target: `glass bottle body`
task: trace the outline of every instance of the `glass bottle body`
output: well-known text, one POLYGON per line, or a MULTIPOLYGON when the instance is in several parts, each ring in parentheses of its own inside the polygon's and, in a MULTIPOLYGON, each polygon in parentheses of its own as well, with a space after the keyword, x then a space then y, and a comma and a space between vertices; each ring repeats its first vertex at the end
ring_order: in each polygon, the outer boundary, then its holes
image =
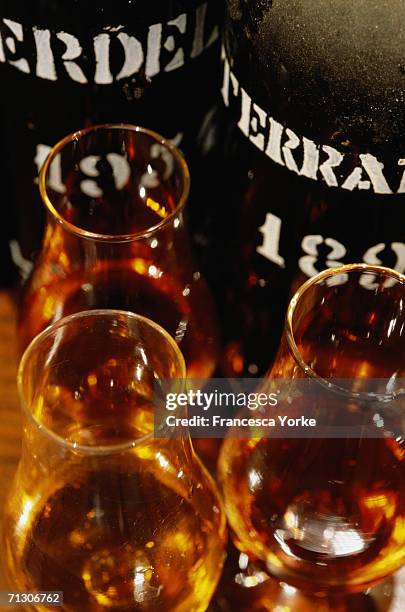
MULTIPOLYGON (((195 183, 203 187, 205 183, 205 149, 203 132, 217 103, 220 67, 220 33, 223 5, 217 0, 164 0, 155 5, 129 0, 120 0, 112 6, 109 1, 100 0, 95 6, 81 0, 56 3, 52 0, 33 0, 28 6, 24 0, 2 0, 1 5, 1 34, 3 53, 0 68, 0 80, 4 85, 2 133, 6 153, 4 177, 8 185, 7 204, 10 214, 4 248, 11 242, 11 253, 18 270, 25 278, 35 256, 39 251, 45 220, 37 189, 39 169, 53 145, 66 135, 80 127, 109 122, 129 122, 155 129, 181 146, 192 166, 195 183)), ((196 228, 201 224, 198 187, 195 194, 196 228)))
MULTIPOLYGON (((243 2, 227 2, 224 42, 224 77, 222 91, 226 131, 221 140, 223 155, 221 182, 225 187, 213 209, 218 251, 225 235, 229 237, 227 255, 218 261, 222 267, 217 292, 221 297, 226 343, 223 366, 230 375, 264 375, 273 361, 282 332, 284 311, 289 299, 300 284, 325 268, 356 262, 389 266, 403 273, 405 252, 403 231, 404 217, 403 193, 404 181, 402 162, 404 119, 400 103, 403 86, 399 58, 402 53, 391 4, 353 6, 348 2, 344 12, 331 5, 321 7, 307 0, 300 0, 295 3, 247 0, 243 2), (255 348, 262 341, 269 350, 255 348)), ((404 18, 405 10, 401 4, 400 13, 404 18)))

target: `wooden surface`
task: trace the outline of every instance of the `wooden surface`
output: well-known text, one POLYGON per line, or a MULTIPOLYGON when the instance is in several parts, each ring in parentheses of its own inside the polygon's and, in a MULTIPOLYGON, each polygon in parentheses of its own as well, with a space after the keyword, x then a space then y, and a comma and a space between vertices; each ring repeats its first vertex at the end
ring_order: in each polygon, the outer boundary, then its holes
MULTIPOLYGON (((1 517, 5 495, 6 495, 17 464, 20 452, 20 430, 21 426, 20 411, 15 380, 16 379, 17 365, 16 331, 15 326, 15 307, 11 294, 0 290, 0 517, 1 517)), ((405 608, 405 569, 396 577, 394 602, 389 612, 403 612, 405 608)), ((3 573, 1 571, 1 565, 3 552, 0 545, 0 590, 6 589, 3 573)), ((4 608, 0 605, 0 610, 11 611, 11 607, 4 608)), ((13 609, 22 611, 22 607, 13 609)))
MULTIPOLYGON (((17 357, 15 327, 15 308, 11 294, 0 291, 0 518, 2 514, 4 501, 20 455, 20 432, 21 426, 19 405, 16 386, 17 357)), ((6 589, 2 564, 4 559, 1 545, 0 547, 0 590, 6 589)), ((6 610, 10 611, 17 608, 6 607, 6 610)))

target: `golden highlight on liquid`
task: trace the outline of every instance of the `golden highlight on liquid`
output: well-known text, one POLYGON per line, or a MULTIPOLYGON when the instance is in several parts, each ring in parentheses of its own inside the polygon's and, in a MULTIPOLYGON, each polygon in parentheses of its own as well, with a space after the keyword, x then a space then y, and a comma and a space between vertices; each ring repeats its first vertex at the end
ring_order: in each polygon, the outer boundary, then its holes
MULTIPOLYGON (((159 395, 158 386, 163 374, 181 372, 181 367, 176 363, 173 345, 149 323, 121 313, 88 314, 70 320, 47 336, 26 361, 23 376, 25 399, 36 423, 26 419, 22 459, 9 496, 4 519, 5 552, 10 584, 17 591, 64 591, 63 609, 70 612, 170 610, 204 612, 221 575, 226 539, 226 523, 217 488, 194 452, 188 435, 175 439, 154 437, 154 414, 159 395)), ((50 610, 38 603, 36 611, 50 610)))
POLYGON ((133 311, 152 319, 164 327, 176 340, 185 357, 189 377, 208 377, 213 373, 216 363, 218 346, 214 315, 211 310, 211 300, 204 281, 199 274, 193 279, 191 286, 184 286, 176 279, 166 273, 152 261, 141 258, 134 258, 129 260, 117 262, 99 262, 90 270, 69 274, 63 279, 50 277, 47 282, 31 291, 26 296, 22 306, 19 330, 21 345, 25 347, 33 337, 52 322, 66 315, 94 308, 114 308, 133 311))
MULTIPOLYGON (((229 520, 237 547, 265 562, 270 573, 281 580, 308 591, 317 592, 327 589, 346 592, 362 590, 377 583, 401 567, 405 560, 405 440, 400 436, 396 438, 322 439, 316 438, 294 439, 226 439, 222 447, 219 465, 219 472, 229 520)), ((315 341, 298 345, 298 350, 308 365, 325 378, 333 377, 336 371, 348 379, 357 375, 357 390, 361 390, 365 377, 389 377, 398 363, 390 350, 385 352, 379 347, 365 351, 358 336, 344 334, 339 336, 339 349, 334 351, 327 346, 332 336, 318 337, 318 327, 312 327, 315 341)), ((305 373, 292 357, 288 349, 278 356, 272 371, 274 378, 304 377, 305 373)), ((328 411, 349 410, 349 399, 331 394, 328 411)), ((290 410, 305 414, 305 397, 295 401, 290 410)))
MULTIPOLYGON (((215 525, 205 518, 193 504, 187 484, 176 478, 175 473, 163 479, 159 473, 159 462, 169 461, 157 444, 152 456, 145 458, 134 450, 131 462, 139 464, 135 473, 117 467, 93 474, 79 474, 73 479, 65 474, 56 474, 54 481, 37 492, 34 497, 25 496, 21 502, 22 510, 14 540, 9 540, 6 555, 13 583, 18 589, 27 591, 64 590, 64 610, 85 611, 113 609, 118 610, 204 610, 213 592, 222 561, 221 538, 217 535, 219 524, 215 525)), ((50 608, 38 606, 38 610, 50 608)))
MULTIPOLYGON (((44 470, 44 455, 38 463, 23 462, 6 513, 5 524, 6 544, 5 549, 10 582, 19 591, 64 591, 63 609, 74 612, 149 610, 202 611, 206 609, 220 575, 223 561, 223 549, 226 537, 224 519, 213 483, 195 456, 187 440, 161 440, 143 437, 153 430, 153 406, 135 392, 128 400, 129 388, 123 389, 114 406, 109 408, 108 384, 115 366, 109 359, 106 367, 86 375, 86 399, 71 401, 77 394, 76 387, 47 387, 46 394, 38 397, 34 413, 39 421, 53 425, 64 439, 77 448, 81 445, 94 448, 96 454, 66 451, 65 462, 58 460, 56 470, 44 470), (127 442, 135 439, 134 448, 110 454, 97 454, 98 448, 127 442), (106 381, 101 380, 101 370, 106 374, 106 381)), ((42 612, 51 608, 38 605, 35 609, 42 612)))

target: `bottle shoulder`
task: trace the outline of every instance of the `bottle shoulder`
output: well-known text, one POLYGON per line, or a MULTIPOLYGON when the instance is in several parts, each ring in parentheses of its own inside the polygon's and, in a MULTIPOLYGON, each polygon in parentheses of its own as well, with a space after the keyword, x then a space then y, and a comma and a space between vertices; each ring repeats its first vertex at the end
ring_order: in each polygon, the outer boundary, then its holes
POLYGON ((358 138, 363 133, 368 140, 389 140, 404 132, 403 106, 405 97, 405 5, 400 1, 373 3, 364 0, 354 3, 348 0, 337 3, 324 0, 315 3, 309 0, 279 0, 259 2, 235 0, 228 11, 227 30, 226 36, 228 49, 234 60, 235 68, 240 72, 248 87, 258 90, 255 95, 276 105, 278 96, 282 96, 285 112, 295 116, 305 114, 309 122, 331 124, 333 130, 346 129, 358 138), (248 56, 249 62, 243 61, 248 56))

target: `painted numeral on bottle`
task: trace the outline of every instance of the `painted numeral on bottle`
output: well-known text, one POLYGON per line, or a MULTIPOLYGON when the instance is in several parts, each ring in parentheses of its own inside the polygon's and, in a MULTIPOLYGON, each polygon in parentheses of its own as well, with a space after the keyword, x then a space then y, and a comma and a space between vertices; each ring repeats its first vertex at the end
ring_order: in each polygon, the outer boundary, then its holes
MULTIPOLYGON (((79 167, 83 174, 91 178, 85 179, 81 182, 81 189, 84 194, 90 197, 99 197, 103 195, 103 191, 98 184, 96 180, 100 174, 96 164, 103 158, 100 156, 91 156, 84 157, 80 162, 79 167)), ((117 190, 122 190, 127 183, 131 172, 129 164, 126 158, 114 152, 106 154, 106 158, 112 168, 112 172, 117 190)), ((66 193, 66 186, 63 182, 62 175, 61 156, 57 155, 52 161, 49 170, 48 183, 51 189, 58 193, 66 193)), ((48 145, 38 144, 34 161, 39 172, 52 148, 48 145)), ((35 182, 38 183, 38 178, 35 178, 35 182)))
POLYGON ((156 160, 161 159, 164 165, 163 170, 157 170, 148 163, 147 170, 141 177, 140 182, 143 188, 149 189, 158 187, 162 181, 167 181, 173 173, 174 169, 174 158, 171 152, 165 147, 155 142, 150 148, 150 156, 151 160, 156 160))
MULTIPOLYGON (((309 277, 316 275, 319 271, 315 266, 319 257, 319 248, 323 243, 331 249, 326 262, 326 268, 334 268, 343 265, 343 262, 339 260, 346 255, 346 248, 339 242, 332 238, 324 238, 320 235, 308 235, 302 240, 301 247, 306 254, 300 258, 298 264, 301 271, 309 277)), ((347 275, 343 274, 330 279, 329 285, 340 285, 347 281, 347 275)))
MULTIPOLYGON (((86 195, 94 198, 103 196, 103 191, 98 184, 96 178, 98 178, 100 174, 97 165, 102 158, 101 156, 91 155, 82 159, 79 164, 80 169, 86 176, 95 178, 85 179, 81 182, 80 189, 86 195)), ((123 189, 127 183, 131 172, 129 164, 126 158, 116 153, 109 153, 105 156, 111 167, 117 191, 123 189)))
POLYGON ((263 234, 263 244, 257 247, 257 253, 265 257, 272 262, 285 269, 285 261, 279 252, 279 248, 281 229, 281 219, 271 213, 267 213, 266 216, 265 223, 257 229, 263 234))
MULTIPOLYGON (((405 273, 405 243, 394 242, 389 245, 391 249, 396 256, 396 261, 394 269, 402 274, 405 273)), ((383 261, 377 256, 383 251, 384 251, 387 245, 380 243, 370 248, 364 253, 363 260, 366 264, 383 265, 383 261)), ((363 274, 359 282, 362 286, 369 289, 374 289, 378 287, 378 283, 373 281, 373 275, 369 274, 363 274)), ((395 278, 386 279, 384 286, 388 288, 392 286, 397 282, 395 278)))
MULTIPOLYGON (((52 190, 62 194, 66 192, 66 187, 62 179, 61 157, 58 154, 53 160, 50 166, 49 171, 48 183, 52 190)), ((36 153, 34 160, 39 174, 41 168, 52 148, 50 146, 42 144, 37 144, 36 153)), ((35 177, 34 182, 38 184, 38 177, 35 177)))

